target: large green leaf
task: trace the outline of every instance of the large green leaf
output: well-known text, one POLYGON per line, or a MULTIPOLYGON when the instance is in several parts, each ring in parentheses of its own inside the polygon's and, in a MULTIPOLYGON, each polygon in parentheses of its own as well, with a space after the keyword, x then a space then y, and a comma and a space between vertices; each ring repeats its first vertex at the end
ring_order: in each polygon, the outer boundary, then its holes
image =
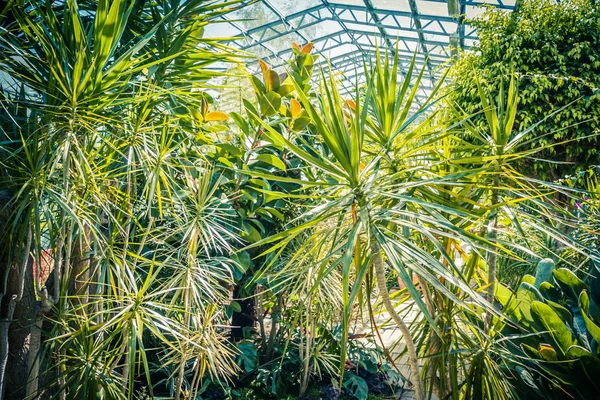
POLYGON ((256 160, 265 163, 274 167, 280 170, 285 171, 286 169, 285 163, 277 157, 271 154, 261 154, 256 157, 256 160))
POLYGON ((534 301, 531 306, 531 313, 534 320, 540 329, 544 331, 543 336, 549 339, 551 345, 558 351, 560 359, 564 359, 570 347, 576 343, 570 330, 558 314, 549 306, 538 301, 534 301))
POLYGON ((596 350, 597 354, 600 354, 600 328, 589 315, 590 301, 586 290, 583 290, 580 295, 579 301, 579 305, 587 330, 591 336, 596 342, 596 350))
POLYGON ((565 268, 561 268, 552 272, 556 281, 563 292, 568 298, 570 302, 574 304, 578 304, 580 295, 583 290, 587 290, 590 288, 571 271, 565 268))

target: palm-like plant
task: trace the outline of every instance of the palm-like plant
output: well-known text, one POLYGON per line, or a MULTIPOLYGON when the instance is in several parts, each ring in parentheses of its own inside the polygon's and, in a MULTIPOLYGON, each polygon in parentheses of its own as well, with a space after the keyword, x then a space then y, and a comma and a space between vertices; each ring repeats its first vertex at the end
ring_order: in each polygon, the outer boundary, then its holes
MULTIPOLYGON (((43 254, 53 254, 53 274, 47 285, 35 279, 33 291, 42 301, 51 322, 47 347, 59 364, 42 389, 61 398, 132 397, 138 370, 151 389, 150 357, 168 354, 179 372, 173 391, 179 392, 186 383, 184 372, 190 372, 192 391, 207 373, 222 376, 232 373, 235 367, 229 351, 223 351, 222 306, 228 294, 225 287, 231 278, 231 264, 218 257, 231 249, 237 234, 231 225, 231 206, 226 198, 217 197, 218 174, 203 161, 202 141, 196 140, 204 129, 224 115, 207 111, 210 98, 202 89, 216 73, 205 68, 217 61, 235 60, 229 48, 214 40, 202 38, 203 29, 215 17, 231 9, 236 2, 219 3, 202 1, 141 3, 127 0, 91 2, 70 0, 58 3, 30 3, 10 8, 16 19, 2 30, 0 70, 8 76, 2 95, 2 132, 0 185, 8 190, 9 240, 13 247, 3 270, 7 298, 16 290, 10 284, 14 280, 28 286, 24 271, 14 275, 9 267, 17 262, 31 269, 30 253, 40 267, 43 254), (148 336, 153 338, 160 350, 148 351, 148 336), (56 387, 48 388, 53 376, 56 387)), ((11 396, 32 396, 38 391, 38 371, 32 368, 26 393, 18 386, 9 388, 11 396)), ((32 348, 30 360, 38 359, 38 349, 32 348)), ((4 366, 9 355, 1 356, 4 366)))
MULTIPOLYGON (((476 281, 481 288, 486 288, 489 303, 495 302, 496 269, 499 256, 511 263, 526 261, 521 257, 539 258, 538 250, 554 251, 528 234, 532 229, 540 235, 548 235, 562 245, 573 248, 574 244, 565 233, 555 228, 559 223, 569 225, 569 215, 554 202, 553 195, 563 188, 522 175, 511 166, 515 161, 531 155, 534 151, 522 151, 523 137, 538 125, 515 131, 513 124, 517 109, 516 84, 511 80, 506 93, 502 88, 496 100, 480 85, 480 95, 488 123, 483 130, 474 127, 464 113, 454 112, 455 118, 444 117, 450 135, 442 140, 440 155, 448 161, 436 168, 439 175, 455 174, 468 169, 479 169, 478 173, 466 176, 472 183, 448 186, 441 191, 430 192, 425 196, 433 196, 454 203, 455 207, 478 217, 471 220, 452 220, 478 236, 472 240, 487 254, 463 251, 464 243, 454 238, 444 239, 444 246, 452 256, 468 267, 466 277, 468 281, 476 281), (481 274, 487 269, 487 280, 481 274)), ((458 304, 434 291, 431 303, 436 304, 438 330, 447 334, 440 336, 423 322, 417 331, 423 355, 427 357, 426 366, 431 389, 439 396, 471 396, 475 392, 497 394, 500 399, 506 392, 491 388, 508 387, 503 376, 491 372, 501 368, 502 360, 510 360, 513 366, 522 366, 522 362, 507 349, 506 339, 499 336, 498 321, 491 313, 458 304), (474 360, 466 361, 465 355, 472 351, 474 342, 478 342, 477 367, 468 367, 474 360), (469 335, 460 334, 468 326, 473 332, 469 335), (485 328, 479 325, 477 319, 484 316, 485 328), (459 375, 463 376, 465 385, 461 387, 459 375)), ((591 249, 580 246, 574 251, 590 253, 591 249)), ((465 296, 457 290, 456 296, 465 296)))
MULTIPOLYGON (((423 354, 431 357, 451 353, 454 337, 440 323, 445 307, 456 308, 448 317, 455 333, 461 323, 473 323, 472 315, 485 316, 488 325, 498 311, 493 307, 496 254, 518 259, 517 246, 510 239, 497 237, 497 215, 502 211, 517 228, 520 220, 532 223, 537 218, 536 228, 550 233, 565 244, 569 243, 564 234, 538 220, 557 214, 557 207, 546 200, 558 187, 525 177, 513 169, 510 162, 532 153, 517 150, 526 131, 514 133, 512 124, 516 107, 514 83, 510 85, 508 98, 502 93, 496 106, 482 88, 481 93, 490 126, 490 132, 475 131, 464 116, 452 117, 452 113, 426 113, 434 102, 429 101, 415 112, 413 104, 416 89, 410 89, 410 76, 401 86, 396 83, 397 60, 386 57, 367 70, 367 82, 362 92, 357 89, 353 99, 343 100, 335 85, 326 85, 326 75, 321 71, 319 103, 315 105, 299 85, 295 85, 300 102, 310 118, 309 137, 281 128, 279 121, 265 122, 256 114, 250 116, 264 127, 264 139, 287 149, 306 163, 305 174, 313 201, 296 225, 255 244, 259 246, 273 244, 265 253, 276 257, 296 238, 301 236, 304 244, 280 271, 280 275, 301 274, 305 267, 316 272, 318 277, 312 290, 316 290, 320 280, 333 270, 342 270, 342 339, 347 339, 352 305, 357 300, 362 303, 367 276, 373 275, 385 309, 403 333, 418 398, 424 397, 418 364, 418 353, 409 328, 397 312, 386 285, 388 267, 397 274, 421 313, 430 338, 419 343, 430 348, 423 354), (476 292, 488 289, 487 301, 476 292), (417 274, 419 285, 414 284, 410 272, 417 274), (487 265, 488 279, 479 279, 487 265), (475 277, 479 286, 471 287, 475 277), (462 253, 459 262, 455 252, 462 253), (330 251, 321 253, 323 246, 330 251)), ((460 342, 467 347, 477 337, 493 341, 497 339, 474 326, 473 337, 460 342)), ((444 378, 450 374, 452 365, 443 363, 427 371, 433 381, 440 367, 444 378)), ((493 347, 484 357, 483 365, 493 370, 494 351, 493 347)), ((441 391, 459 396, 460 385, 450 383, 441 391)), ((499 387, 505 384, 501 379, 480 382, 484 385, 499 387)), ((346 349, 343 342, 340 371, 343 376, 346 349)))
MULTIPOLYGON (((406 341, 417 393, 422 398, 416 350, 407 326, 396 312, 386 286, 386 263, 397 272, 428 321, 433 322, 432 316, 407 271, 413 270, 437 290, 458 302, 462 302, 439 278, 469 294, 474 301, 486 307, 485 301, 471 289, 459 270, 442 246, 441 238, 447 237, 471 243, 472 235, 457 223, 442 215, 442 211, 459 220, 467 220, 478 217, 453 206, 453 202, 443 203, 435 202, 420 194, 436 191, 446 185, 460 184, 468 172, 437 176, 431 169, 431 155, 436 153, 436 141, 448 134, 428 129, 407 130, 417 118, 407 119, 409 105, 400 106, 408 92, 408 85, 403 86, 382 106, 377 101, 388 88, 381 80, 390 78, 382 64, 378 64, 373 78, 369 79, 364 100, 357 94, 353 101, 344 101, 335 87, 325 86, 325 75, 321 73, 321 98, 318 110, 297 84, 300 101, 314 124, 315 143, 289 133, 281 134, 255 116, 263 125, 266 138, 276 144, 284 146, 316 170, 316 182, 309 182, 319 188, 313 192, 316 204, 299 219, 305 221, 285 232, 263 240, 259 244, 278 242, 268 252, 277 252, 298 235, 309 232, 304 244, 286 268, 291 268, 321 246, 326 246, 330 251, 305 264, 306 268, 313 268, 322 277, 339 267, 342 271, 343 341, 347 339, 351 306, 361 293, 367 274, 373 269, 380 295, 389 314, 400 328, 406 341), (437 258, 416 244, 414 237, 427 238, 442 258, 437 258), (377 139, 369 142, 371 157, 367 156, 367 140, 370 136, 377 139), (394 148, 395 158, 386 158, 388 151, 394 148), (368 127, 379 127, 379 133, 370 132, 368 127)), ((341 354, 342 375, 346 356, 341 354)))

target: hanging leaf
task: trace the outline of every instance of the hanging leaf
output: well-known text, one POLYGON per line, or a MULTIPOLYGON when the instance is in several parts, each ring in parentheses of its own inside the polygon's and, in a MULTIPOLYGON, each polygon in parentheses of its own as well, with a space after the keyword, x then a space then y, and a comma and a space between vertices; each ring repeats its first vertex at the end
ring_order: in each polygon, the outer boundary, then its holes
POLYGON ((204 97, 202 97, 200 101, 200 112, 203 116, 207 114, 208 110, 208 102, 206 98, 204 97))
POLYGON ((242 229, 241 236, 242 238, 250 243, 254 243, 259 241, 262 239, 260 234, 258 230, 253 226, 250 224, 246 222, 245 221, 242 225, 242 229))
POLYGON ((205 120, 206 122, 213 121, 225 121, 229 119, 228 115, 222 112, 216 111, 212 111, 214 112, 210 112, 206 115, 205 120))
POLYGON ((552 347, 552 346, 545 344, 540 344, 539 347, 539 352, 542 357, 547 361, 557 361, 558 359, 556 352, 552 347))
POLYGON ((257 156, 256 160, 273 166, 285 172, 286 168, 286 167, 283 161, 273 155, 269 154, 261 154, 257 156))
POLYGON ((277 90, 280 86, 280 80, 279 75, 276 71, 272 70, 268 70, 266 76, 265 74, 265 79, 267 93, 268 92, 277 90))
POLYGON ((269 67, 268 66, 263 60, 259 60, 259 64, 264 77, 265 77, 266 80, 267 75, 267 71, 269 71, 269 67))
POLYGON ((294 91, 294 86, 291 84, 282 84, 276 91, 281 97, 285 96, 294 91))
POLYGON ((287 73, 282 73, 279 77, 281 84, 281 86, 277 89, 277 93, 281 95, 282 97, 294 91, 294 89, 295 89, 293 84, 292 79, 287 73))
POLYGON ((297 118, 300 114, 301 110, 301 106, 299 102, 295 99, 293 99, 290 101, 290 105, 291 115, 293 119, 297 118))
POLYGON ((297 132, 303 130, 310 122, 310 118, 302 116, 298 118, 293 120, 291 129, 297 132))
POLYGON ((259 97, 259 103, 261 110, 261 114, 266 117, 274 115, 279 109, 281 105, 281 96, 277 93, 270 91, 266 95, 259 97))
POLYGON ((260 95, 265 94, 266 90, 265 86, 261 80, 255 76, 254 75, 250 75, 250 80, 256 93, 260 95))
POLYGON ((356 104, 353 100, 349 99, 344 102, 344 106, 352 110, 355 110, 356 108, 356 104))

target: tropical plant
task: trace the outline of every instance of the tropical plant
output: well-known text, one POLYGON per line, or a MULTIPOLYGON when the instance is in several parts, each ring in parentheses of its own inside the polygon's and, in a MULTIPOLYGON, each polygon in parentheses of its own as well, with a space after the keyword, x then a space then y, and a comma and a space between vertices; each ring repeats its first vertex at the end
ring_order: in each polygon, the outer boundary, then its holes
POLYGON ((599 332, 598 295, 600 270, 595 262, 590 262, 587 283, 578 278, 572 271, 563 268, 555 269, 552 259, 541 260, 536 269, 536 276, 526 275, 515 294, 505 287, 499 287, 498 296, 504 307, 504 311, 520 328, 509 325, 504 326, 505 333, 509 335, 522 353, 523 363, 528 365, 528 373, 515 374, 523 380, 523 387, 541 398, 562 398, 566 395, 573 398, 592 398, 600 391, 594 378, 600 365, 598 354, 599 332), (514 334, 520 332, 521 336, 514 334))
MULTIPOLYGON (((444 236, 461 240, 478 248, 482 247, 472 241, 473 237, 458 221, 474 222, 479 216, 454 207, 454 202, 442 203, 436 193, 446 185, 470 184, 464 178, 468 171, 439 176, 431 170, 431 156, 437 153, 437 143, 449 134, 443 130, 429 129, 429 120, 417 124, 419 115, 423 115, 430 102, 415 114, 409 114, 416 89, 409 89, 408 80, 396 87, 397 59, 386 60, 375 65, 363 98, 357 90, 355 99, 344 101, 334 85, 325 85, 325 74, 321 73, 320 97, 318 109, 295 82, 296 91, 312 122, 309 131, 313 134, 311 142, 289 130, 280 133, 256 114, 250 116, 263 125, 265 139, 282 146, 304 161, 314 172, 308 174, 315 204, 299 219, 306 221, 296 227, 262 240, 257 245, 275 243, 267 252, 276 255, 299 235, 304 243, 278 274, 304 273, 297 266, 314 269, 318 282, 340 267, 342 274, 342 341, 347 340, 352 305, 358 298, 362 304, 371 300, 364 296, 366 282, 377 283, 378 292, 388 313, 402 331, 407 347, 415 385, 419 398, 423 397, 416 351, 409 329, 398 314, 387 289, 386 263, 397 273, 428 322, 433 323, 433 317, 408 272, 412 270, 441 294, 463 303, 449 287, 456 286, 482 307, 487 308, 485 301, 471 289, 463 274, 442 246, 444 236), (430 241, 431 249, 420 248, 418 238, 430 241), (449 218, 442 217, 441 211, 448 213, 449 218), (324 255, 321 248, 329 249, 324 255)), ((345 343, 341 347, 341 374, 346 360, 345 343)))
MULTIPOLYGON (((481 393, 506 393, 510 386, 504 378, 493 373, 508 352, 503 339, 491 330, 492 316, 499 313, 493 306, 496 256, 520 259, 512 249, 533 253, 525 247, 516 246, 513 239, 524 235, 519 226, 523 222, 574 248, 565 235, 542 221, 550 216, 561 219, 551 200, 556 187, 522 175, 512 166, 515 161, 532 154, 533 150, 522 150, 524 138, 537 124, 522 130, 514 130, 513 123, 517 110, 517 93, 512 82, 507 93, 502 90, 494 100, 483 86, 479 89, 488 124, 484 129, 470 122, 470 116, 458 109, 448 118, 441 113, 426 114, 434 103, 433 98, 411 114, 416 89, 409 86, 409 79, 397 84, 397 60, 385 57, 366 67, 367 82, 364 88, 357 88, 353 99, 343 99, 334 85, 326 85, 325 72, 320 73, 320 86, 316 104, 294 80, 296 92, 311 121, 308 127, 309 139, 276 121, 267 122, 257 113, 250 113, 251 118, 263 126, 265 140, 285 148, 305 162, 306 187, 313 202, 294 227, 260 241, 252 246, 274 245, 264 253, 277 258, 298 236, 302 244, 275 276, 301 275, 308 268, 318 273, 312 292, 330 272, 340 270, 342 279, 342 340, 348 337, 352 306, 357 300, 360 307, 370 302, 371 285, 377 284, 377 291, 388 314, 401 331, 418 397, 424 396, 418 364, 419 351, 409 327, 401 318, 387 287, 389 268, 407 288, 408 296, 423 317, 419 347, 424 357, 451 360, 456 343, 470 356, 454 358, 454 364, 432 362, 424 375, 439 394, 469 397, 481 393), (516 226, 513 237, 498 237, 500 215, 504 223, 516 226), (487 303, 471 286, 472 279, 476 279, 478 290, 488 289, 487 303), (460 325, 468 322, 473 330, 458 339, 460 325), (478 326, 476 320, 483 318, 487 321, 486 326, 478 326), (466 365, 481 365, 488 373, 474 367, 470 369, 466 365), (458 375, 450 376, 460 370, 464 380, 459 382, 458 375), (413 283, 412 272, 417 276, 418 287, 413 283), (487 280, 480 275, 487 269, 487 280), (468 254, 461 247, 471 247, 468 254)), ((343 381, 346 346, 342 345, 340 373, 343 381)))
MULTIPOLYGON (((534 149, 539 146, 545 147, 541 152, 518 161, 519 169, 547 180, 557 180, 566 175, 572 175, 576 169, 585 169, 589 164, 599 164, 597 131, 600 125, 598 116, 600 56, 598 42, 600 38, 600 12, 596 0, 538 1, 527 0, 519 2, 514 12, 506 13, 498 9, 490 8, 481 16, 470 21, 478 30, 478 41, 473 49, 462 53, 450 69, 449 75, 451 83, 447 86, 447 93, 451 101, 455 102, 471 114, 479 113, 483 108, 478 94, 477 81, 483 78, 496 92, 502 85, 507 86, 509 76, 518 73, 519 109, 514 122, 518 130, 522 130, 558 110, 563 110, 554 114, 526 135, 527 145, 523 149, 534 149)), ((484 115, 475 118, 475 123, 484 123, 484 115)))
POLYGON ((1 364, 2 394, 14 399, 43 393, 57 398, 132 398, 140 381, 153 396, 154 379, 166 379, 165 392, 179 397, 182 392, 194 393, 206 375, 225 378, 236 371, 231 348, 225 344, 223 312, 235 264, 223 257, 239 241, 230 198, 217 196, 221 183, 218 173, 206 161, 202 147, 224 114, 208 110, 212 99, 203 88, 216 73, 206 68, 217 61, 236 61, 229 49, 215 40, 201 38, 205 25, 237 4, 200 1, 147 3, 124 0, 92 2, 70 0, 57 3, 13 3, 0 35, 0 69, 7 77, 2 90, 2 128, 0 184, 4 194, 2 213, 6 226, 2 262, 3 290, 3 322, 1 364), (8 329, 22 338, 9 343, 8 329), (158 368, 151 367, 159 357, 162 361, 158 368))
POLYGON ((305 396, 318 387, 333 396, 366 399, 389 379, 401 383, 391 348, 385 347, 380 327, 399 328, 418 400, 433 392, 444 398, 508 398, 517 394, 512 384, 529 385, 529 380, 554 373, 538 347, 515 349, 514 340, 533 340, 518 329, 540 328, 551 313, 524 320, 521 310, 547 307, 581 317, 588 332, 572 338, 569 365, 576 365, 572 354, 595 364, 597 314, 592 288, 586 303, 584 281, 560 268, 551 275, 540 267, 539 282, 555 279, 557 284, 521 285, 512 301, 509 289, 498 284, 497 265, 561 255, 566 265, 597 261, 597 203, 588 197, 572 215, 561 201, 595 190, 564 187, 528 177, 516 166, 551 146, 531 150, 529 135, 560 113, 553 110, 535 124, 519 120, 517 80, 495 87, 477 79, 478 115, 449 96, 438 96, 444 78, 422 105, 415 101, 424 72, 411 63, 400 81, 398 52, 377 53, 373 64, 363 64, 365 78, 346 98, 339 92, 336 71, 317 70, 313 44, 294 45, 286 73, 278 72, 261 59, 256 77, 231 68, 237 80, 247 76, 256 99, 242 99, 238 112, 222 113, 226 99, 211 96, 222 73, 210 68, 218 61, 237 63, 241 58, 217 39, 202 38, 205 27, 237 7, 238 1, 68 1, 12 3, 0 13, 0 70, 4 79, 0 94, 0 238, 1 314, 0 331, 0 398, 124 398, 168 396, 172 398, 239 398, 305 396))

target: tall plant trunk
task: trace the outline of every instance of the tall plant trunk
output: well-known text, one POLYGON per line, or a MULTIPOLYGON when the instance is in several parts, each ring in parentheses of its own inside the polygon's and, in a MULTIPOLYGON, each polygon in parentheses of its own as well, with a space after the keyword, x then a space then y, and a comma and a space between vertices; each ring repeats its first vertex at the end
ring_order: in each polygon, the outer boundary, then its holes
POLYGON ((8 264, 4 265, 6 276, 3 291, 3 304, 8 300, 0 322, 0 399, 12 399, 25 398, 28 373, 28 369, 31 329, 34 322, 36 313, 34 288, 30 254, 32 243, 32 234, 31 229, 28 225, 25 244, 21 247, 19 262, 12 266, 8 264))
POLYGON ((35 323, 31 330, 30 336, 28 360, 28 364, 30 372, 26 389, 26 398, 32 398, 37 393, 38 389, 40 363, 39 360, 39 353, 41 346, 41 334, 42 324, 44 319, 42 315, 38 315, 35 320, 35 323))
POLYGON ((88 303, 89 291, 91 282, 90 261, 90 253, 91 249, 90 234, 89 228, 83 228, 79 239, 75 243, 74 253, 72 267, 71 288, 70 292, 75 296, 74 301, 80 308, 78 308, 78 313, 84 313, 83 307, 88 303))
MULTIPOLYGON (((497 257, 495 249, 491 248, 488 251, 488 284, 486 300, 493 305, 495 297, 497 278, 497 257)), ((491 198, 491 207, 492 209, 490 217, 488 221, 487 232, 488 239, 492 244, 490 247, 496 242, 497 236, 496 227, 497 229, 497 211, 495 207, 499 202, 499 196, 497 188, 499 184, 498 178, 495 178, 491 198)), ((488 312, 486 315, 484 323, 486 331, 489 327, 491 322, 492 314, 488 312)))
MULTIPOLYGON (((433 392, 437 397, 442 398, 447 395, 447 391, 442 389, 441 380, 446 380, 446 376, 437 377, 436 373, 439 363, 437 355, 439 355, 441 348, 441 339, 435 331, 432 331, 429 336, 429 344, 426 350, 426 355, 429 367, 426 373, 426 379, 430 380, 432 386, 433 392)), ((434 302, 426 282, 420 275, 417 275, 420 290, 423 296, 426 307, 428 312, 434 321, 436 320, 436 310, 434 304, 434 302)))
POLYGON ((310 354, 312 343, 312 331, 313 331, 311 314, 312 312, 312 296, 307 303, 308 305, 306 309, 306 332, 305 330, 306 345, 304 355, 302 349, 303 346, 302 335, 300 337, 300 355, 303 359, 303 372, 299 394, 300 398, 304 396, 308 388, 310 373, 310 354))
MULTIPOLYGON (((187 344, 183 342, 182 347, 182 359, 179 368, 178 373, 178 377, 176 385, 175 399, 178 400, 181 398, 181 391, 185 374, 186 356, 187 344)), ((184 303, 185 311, 184 324, 186 328, 189 328, 190 322, 190 296, 189 289, 186 289, 184 293, 184 303)), ((189 281, 189 275, 188 278, 189 281)))
POLYGON ((276 334, 278 329, 278 325, 283 307, 283 301, 282 296, 278 294, 275 299, 276 303, 273 309, 271 319, 271 325, 267 344, 266 355, 266 360, 270 361, 272 357, 274 351, 276 334))
POLYGON ((404 322, 395 310, 386 285, 386 280, 384 264, 381 253, 381 249, 375 238, 372 238, 370 245, 377 284, 378 289, 384 305, 387 311, 400 330, 404 338, 409 358, 409 364, 413 378, 413 382, 417 400, 425 400, 421 383, 419 364, 415 345, 407 325, 404 322))

